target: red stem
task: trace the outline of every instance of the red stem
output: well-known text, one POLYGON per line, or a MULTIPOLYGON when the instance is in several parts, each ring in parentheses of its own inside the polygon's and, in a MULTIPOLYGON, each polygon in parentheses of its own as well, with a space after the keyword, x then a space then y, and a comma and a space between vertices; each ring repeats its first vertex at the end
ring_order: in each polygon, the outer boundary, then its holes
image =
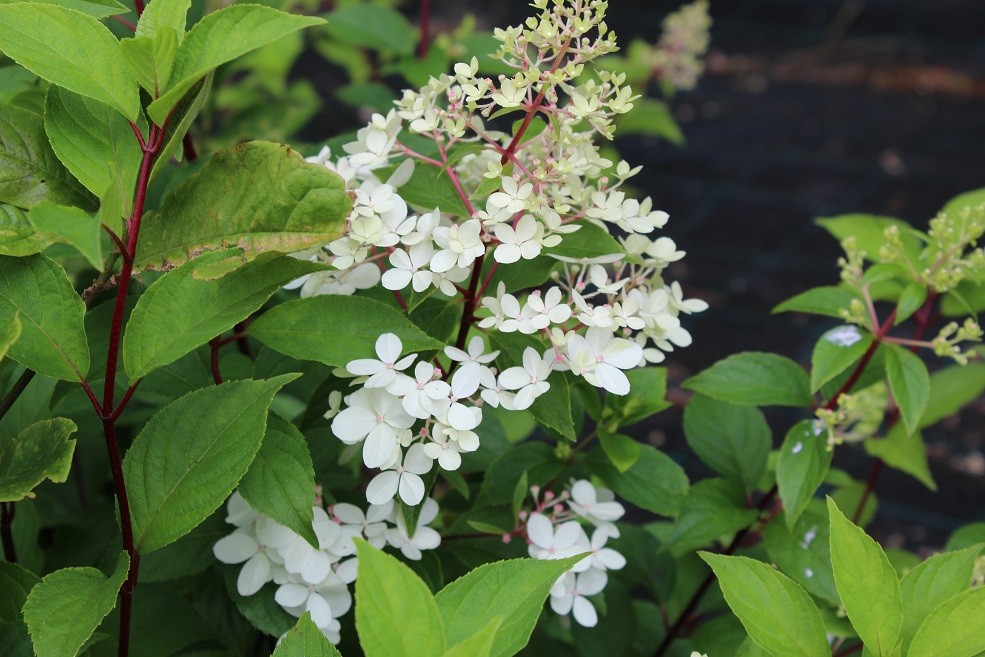
POLYGON ((217 337, 209 341, 210 351, 210 366, 213 379, 215 384, 219 385, 223 383, 220 367, 219 359, 221 343, 220 338, 217 337))
POLYGON ((419 42, 417 55, 419 59, 423 59, 427 57, 429 49, 430 35, 430 0, 421 0, 420 19, 420 23, 421 37, 419 42))

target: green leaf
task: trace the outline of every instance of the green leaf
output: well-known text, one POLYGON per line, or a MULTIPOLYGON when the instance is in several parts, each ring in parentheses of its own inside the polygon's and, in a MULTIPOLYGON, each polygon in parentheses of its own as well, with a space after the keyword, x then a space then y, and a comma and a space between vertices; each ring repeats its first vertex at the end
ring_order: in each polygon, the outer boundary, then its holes
POLYGON ((166 273, 155 281, 140 297, 129 320, 123 342, 123 358, 127 374, 131 380, 142 378, 152 371, 176 360, 231 328, 257 310, 284 284, 320 267, 312 263, 285 256, 261 257, 219 278, 209 278, 209 268, 217 266, 243 264, 243 255, 241 249, 228 249, 205 253, 166 273), (186 312, 193 307, 196 312, 186 312))
POLYGON ((830 657, 831 653, 820 613, 808 594, 794 582, 767 564, 745 557, 715 555, 701 551, 698 555, 711 566, 718 580, 727 603, 755 642, 775 657, 830 657))
POLYGON ((153 2, 147 3, 138 21, 135 33, 136 38, 144 37, 153 38, 161 28, 167 28, 174 31, 178 38, 179 43, 184 39, 186 27, 186 16, 191 4, 191 0, 153 0, 153 2))
POLYGON ((138 263, 140 267, 163 268, 183 263, 204 249, 240 246, 251 260, 263 251, 291 252, 329 242, 341 235, 351 204, 341 177, 320 165, 308 163, 289 147, 268 142, 254 141, 220 151, 198 172, 168 194, 159 212, 148 216, 142 224, 138 263))
POLYGON ((268 407, 276 391, 297 375, 284 375, 263 381, 235 381, 194 391, 165 406, 150 419, 135 439, 124 460, 123 473, 129 493, 135 545, 142 554, 164 547, 191 531, 221 505, 247 471, 262 443, 268 407))
POLYGON ((593 472, 605 481, 612 490, 620 497, 643 509, 665 516, 676 516, 688 491, 688 479, 682 468, 667 455, 651 446, 642 444, 639 458, 633 466, 622 473, 609 463, 608 458, 592 458, 588 463, 593 472))
POLYGON ((904 652, 908 649, 910 642, 920 625, 934 611, 951 598, 961 593, 969 588, 976 560, 982 549, 981 544, 957 551, 938 554, 925 561, 904 576, 901 581, 901 588, 903 612, 902 634, 904 652))
POLYGON ((340 42, 351 46, 362 47, 384 52, 393 52, 400 55, 411 55, 417 43, 416 30, 400 12, 389 7, 352 4, 334 10, 327 15, 328 23, 325 29, 333 38, 340 42))
POLYGON ((637 134, 649 136, 660 137, 675 145, 682 145, 686 139, 666 102, 648 98, 644 98, 634 102, 636 107, 628 113, 618 117, 616 121, 616 131, 620 138, 637 134))
POLYGON ((772 353, 754 352, 744 352, 723 359, 704 371, 688 379, 681 385, 685 388, 724 401, 742 405, 773 405, 803 407, 811 406, 812 400, 808 375, 801 366, 789 359, 772 353))
POLYGON ((178 49, 171 78, 172 82, 165 93, 148 107, 148 114, 156 125, 163 125, 170 111, 192 86, 212 70, 249 52, 306 27, 324 24, 323 18, 293 15, 260 5, 241 4, 228 7, 210 14, 197 23, 187 34, 178 49))
POLYGON ((669 539, 669 546, 675 554, 681 554, 706 545, 716 539, 732 535, 754 523, 759 512, 746 506, 744 490, 737 482, 716 478, 702 480, 692 486, 683 502, 672 533, 669 539))
POLYGON ((831 286, 812 288, 791 298, 774 307, 771 314, 786 312, 801 312, 841 318, 841 311, 850 307, 852 300, 860 298, 857 293, 846 288, 831 286))
POLYGON ((178 48, 179 40, 176 32, 168 26, 162 26, 155 31, 154 37, 135 37, 121 40, 120 47, 125 64, 140 86, 153 96, 157 96, 160 90, 165 89, 170 78, 178 48))
POLYGON ((12 317, 0 326, 0 362, 5 357, 10 347, 20 336, 22 328, 18 313, 15 311, 12 317))
POLYGON ((496 617, 489 621, 484 627, 468 638, 450 648, 444 653, 443 657, 489 657, 492 653, 496 636, 502 623, 502 618, 496 617))
POLYGON ((0 255, 19 256, 33 255, 42 251, 49 246, 52 242, 49 236, 38 232, 31 223, 25 211, 11 205, 0 203, 0 255))
POLYGON ((89 370, 89 352, 84 327, 85 304, 75 291, 63 268, 51 259, 41 254, 31 256, 20 258, 0 256, 0 323, 8 322, 14 313, 18 313, 22 326, 21 336, 8 353, 9 357, 42 374, 63 380, 76 381, 89 370))
MULTIPOLYGON (((38 114, 11 105, 0 105, 0 202, 26 209, 45 199, 60 204, 92 206, 92 201, 81 184, 72 177, 55 155, 45 133, 43 118, 38 114)), ((17 5, 0 5, 0 16, 5 9, 17 5)), ((4 34, 0 29, 0 41, 4 34)))
POLYGON ((381 302, 365 297, 322 295, 298 299, 278 305, 262 315, 248 327, 246 332, 271 348, 294 358, 317 361, 332 366, 343 366, 354 359, 375 357, 375 343, 380 334, 392 332, 402 341, 404 353, 443 348, 443 344, 428 336, 415 326, 398 310, 381 302))
POLYGON ((4 594, 0 599, 0 622, 4 623, 17 621, 21 620, 21 610, 31 590, 40 580, 37 576, 17 564, 6 561, 0 561, 0 589, 4 594))
MULTIPOLYGON (((46 95, 44 129, 55 153, 68 170, 93 194, 101 196, 111 188, 120 200, 122 208, 129 209, 142 156, 141 149, 126 119, 106 104, 55 86, 50 86, 46 95)), ((116 229, 118 221, 107 225, 116 229)), ((141 118, 137 126, 146 124, 141 118)))
POLYGON ((826 505, 819 500, 811 502, 789 530, 786 522, 770 522, 763 531, 764 544, 770 559, 777 567, 811 594, 828 602, 834 607, 840 604, 831 566, 829 528, 826 505))
POLYGON ((493 657, 505 657, 516 654, 526 645, 539 617, 544 603, 555 581, 584 556, 579 556, 558 560, 512 559, 483 565, 451 583, 439 592, 436 598, 444 625, 448 643, 454 646, 485 629, 490 620, 498 617, 503 618, 489 654, 493 657))
POLYGON ((855 237, 858 248, 866 253, 869 260, 880 261, 880 250, 885 241, 884 234, 885 229, 895 225, 899 230, 905 252, 913 258, 919 255, 922 245, 913 228, 907 222, 894 218, 857 213, 819 219, 815 222, 840 242, 849 237, 855 237))
MULTIPOLYGON (((399 187, 399 194, 409 205, 422 212, 430 212, 437 208, 446 213, 450 213, 460 217, 469 217, 470 213, 447 174, 441 169, 421 164, 416 164, 410 179, 399 187)), ((385 180, 396 170, 399 165, 380 168, 376 172, 381 179, 385 180)))
POLYGON ((977 587, 952 597, 931 613, 919 627, 910 647, 907 657, 974 657, 985 650, 985 587, 977 587))
POLYGON ((602 261, 611 262, 625 257, 625 252, 606 229, 590 221, 582 220, 569 225, 580 227, 576 232, 563 235, 561 243, 556 246, 544 249, 543 253, 559 260, 571 262, 586 259, 598 259, 602 261))
POLYGON ((64 418, 55 418, 36 422, 23 430, 15 437, 0 437, 0 502, 15 502, 24 498, 46 478, 58 484, 66 481, 70 470, 76 441, 68 438, 77 428, 76 423, 64 418))
POLYGON ((136 121, 140 110, 138 85, 127 71, 119 54, 118 41, 108 29, 95 18, 75 10, 53 5, 19 2, 0 6, 0 50, 36 75, 54 84, 110 105, 122 113, 129 120, 136 121))
POLYGON ((305 612, 294 627, 283 637, 271 657, 341 657, 339 652, 312 621, 309 613, 305 612))
POLYGON ((898 325, 907 319, 923 305, 927 298, 928 292, 928 288, 924 285, 914 282, 907 285, 903 290, 899 298, 894 325, 898 325))
POLYGON ((864 441, 864 446, 867 453, 882 460, 887 464, 912 476, 933 491, 938 490, 929 467, 926 446, 920 433, 908 434, 902 424, 896 424, 883 439, 871 438, 864 441))
POLYGON ((812 393, 818 391, 821 387, 857 362, 868 349, 872 343, 871 335, 863 335, 856 326, 845 325, 828 330, 818 341, 813 351, 811 361, 811 378, 810 385, 812 393))
POLYGON ((625 373, 630 383, 630 393, 624 396, 608 394, 605 396, 603 416, 604 420, 610 417, 617 421, 619 427, 631 425, 648 418, 670 407, 671 403, 666 400, 666 382, 667 370, 663 367, 647 367, 629 370, 625 373))
POLYGON ((624 473, 632 467, 639 458, 641 450, 641 444, 629 436, 622 434, 612 434, 604 432, 599 434, 599 440, 601 447, 612 463, 620 473, 624 473))
POLYGON ((820 485, 824 480, 830 466, 834 450, 828 447, 825 431, 817 431, 814 420, 803 420, 792 427, 787 434, 781 447, 777 467, 776 479, 780 497, 784 506, 787 527, 792 528, 820 485))
POLYGON ((914 433, 919 425, 919 421, 927 405, 930 392, 930 379, 926 366, 920 358, 905 348, 894 344, 888 344, 885 356, 886 372, 893 395, 908 433, 914 433))
POLYGON ((155 180, 159 174, 170 166, 170 161, 173 155, 179 162, 183 156, 183 151, 178 148, 201 109, 211 90, 214 77, 214 72, 207 75, 193 86, 189 90, 173 108, 171 118, 168 124, 160 153, 156 159, 151 172, 151 180, 155 180))
POLYGON ((29 630, 37 657, 75 657, 100 623, 115 607, 117 594, 127 575, 130 563, 127 555, 124 551, 119 557, 113 574, 107 579, 101 571, 90 567, 61 569, 45 576, 31 592, 24 606, 23 614, 29 630))
POLYGON ((832 499, 828 499, 831 557, 836 586, 847 614, 860 638, 869 649, 880 655, 890 655, 895 648, 900 635, 903 619, 903 610, 899 578, 879 544, 844 516, 832 499))
POLYGON ((445 634, 439 609, 426 584, 403 563, 357 538, 358 574, 356 582, 356 626, 362 647, 367 657, 440 657, 446 648, 445 634))
POLYGON ((741 482, 747 491, 755 489, 766 470, 768 454, 772 445, 771 431, 761 411, 755 407, 741 406, 717 400, 697 393, 691 398, 684 410, 683 427, 688 444, 700 459, 721 475, 741 482))
MULTIPOLYGON (((126 13, 130 9, 115 0, 31 0, 31 2, 38 4, 48 4, 76 10, 84 13, 96 18, 104 18, 119 14, 126 13)), ((22 0, 0 0, 0 4, 5 4, 24 1, 22 0)))
POLYGON ((315 497, 315 477, 311 456, 305 438, 294 425, 273 414, 268 416, 266 433, 259 451, 239 485, 239 490, 244 499, 255 509, 295 532, 317 549, 319 544, 312 527, 313 517, 312 507, 315 497))
POLYGON ((955 365, 937 370, 930 378, 930 391, 926 407, 919 421, 919 428, 930 426, 945 418, 953 415, 985 391, 985 363, 970 363, 966 365, 955 365))
POLYGON ((42 201, 30 210, 29 219, 38 230, 48 235, 54 241, 63 242, 76 248, 97 271, 101 271, 104 264, 102 230, 98 220, 77 207, 56 205, 48 201, 42 201))

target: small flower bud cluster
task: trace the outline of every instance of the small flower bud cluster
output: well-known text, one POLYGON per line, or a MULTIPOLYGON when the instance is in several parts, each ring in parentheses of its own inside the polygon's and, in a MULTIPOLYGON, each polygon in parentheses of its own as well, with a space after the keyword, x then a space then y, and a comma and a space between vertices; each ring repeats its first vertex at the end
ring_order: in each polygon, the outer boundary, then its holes
POLYGON ((275 601, 296 618, 309 611, 312 620, 332 643, 339 643, 339 619, 353 606, 349 586, 358 576, 353 537, 361 537, 379 549, 388 545, 400 550, 409 559, 420 560, 422 551, 436 548, 440 543, 440 535, 428 525, 436 518, 439 510, 435 500, 426 499, 413 532, 409 531, 400 509, 391 502, 381 505, 371 505, 366 512, 351 504, 341 503, 329 507, 327 511, 318 504, 313 507, 314 519, 312 528, 318 541, 317 549, 295 532, 253 509, 236 490, 228 501, 226 521, 236 527, 233 533, 219 540, 213 547, 214 556, 225 564, 243 564, 237 579, 237 590, 241 596, 255 595, 266 583, 273 581, 277 586, 275 601))
POLYGON ((679 90, 689 90, 695 87, 705 68, 703 57, 707 52, 710 40, 711 19, 708 10, 708 0, 697 0, 668 15, 663 21, 661 38, 654 48, 648 50, 646 59, 658 78, 679 90))
POLYGON ((818 422, 817 426, 827 432, 829 446, 832 447, 839 444, 861 442, 877 434, 883 422, 889 400, 888 389, 885 382, 879 382, 852 394, 845 393, 839 396, 837 409, 818 408, 815 412, 818 422))
POLYGON ((609 489, 597 488, 588 480, 572 481, 571 488, 555 498, 549 490, 539 499, 539 489, 533 488, 535 507, 525 518, 524 532, 526 536, 530 556, 539 559, 560 559, 586 553, 590 553, 556 581, 550 592, 550 604, 553 611, 562 616, 571 615, 577 623, 585 627, 594 627, 598 621, 598 613, 589 598, 601 592, 608 582, 608 571, 622 569, 626 564, 625 556, 606 546, 607 539, 620 537, 615 522, 626 512, 609 489), (594 527, 590 537, 581 521, 585 521, 594 527))
POLYGON ((969 359, 976 356, 976 352, 972 349, 962 349, 962 343, 969 342, 980 342, 983 336, 983 332, 978 322, 971 318, 967 318, 962 325, 952 322, 943 327, 932 342, 932 347, 936 355, 953 359, 960 365, 968 365, 969 359))

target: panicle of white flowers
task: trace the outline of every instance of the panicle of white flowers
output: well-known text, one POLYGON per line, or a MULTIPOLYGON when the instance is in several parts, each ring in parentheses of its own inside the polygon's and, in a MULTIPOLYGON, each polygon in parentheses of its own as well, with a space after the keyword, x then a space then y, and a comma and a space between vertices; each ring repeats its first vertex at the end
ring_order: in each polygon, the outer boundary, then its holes
POLYGON ((668 15, 663 21, 661 38, 656 45, 648 50, 646 58, 658 79, 665 81, 678 90, 689 90, 694 88, 705 69, 704 56, 707 52, 710 41, 711 18, 709 14, 707 0, 697 0, 668 15))
POLYGON ((598 621, 598 613, 589 598, 601 592, 607 584, 609 571, 622 569, 627 562, 624 556, 606 545, 609 538, 619 538, 619 531, 615 523, 626 511, 609 489, 597 488, 588 480, 571 481, 570 488, 557 497, 550 491, 541 492, 538 487, 533 487, 534 509, 521 515, 525 521, 523 528, 530 556, 539 559, 559 559, 589 553, 555 582, 550 593, 550 604, 553 611, 562 616, 571 615, 577 623, 585 627, 594 627, 598 621), (590 536, 586 528, 586 522, 593 527, 590 536))
POLYGON ((317 549, 295 532, 252 508, 236 490, 227 503, 227 522, 236 529, 213 546, 213 553, 218 560, 227 564, 243 564, 237 579, 237 590, 241 596, 255 595, 269 581, 278 585, 273 599, 286 611, 297 618, 309 611, 312 620, 332 643, 339 643, 340 618, 352 607, 352 597, 349 587, 357 577, 357 560, 353 537, 361 537, 379 549, 387 545, 399 550, 409 559, 420 560, 422 550, 435 549, 440 543, 440 534, 428 525, 438 516, 438 504, 432 499, 426 499, 414 531, 409 531, 399 507, 391 502, 380 505, 370 505, 366 511, 352 504, 339 503, 325 509, 319 504, 314 504, 312 529, 318 541, 317 549))

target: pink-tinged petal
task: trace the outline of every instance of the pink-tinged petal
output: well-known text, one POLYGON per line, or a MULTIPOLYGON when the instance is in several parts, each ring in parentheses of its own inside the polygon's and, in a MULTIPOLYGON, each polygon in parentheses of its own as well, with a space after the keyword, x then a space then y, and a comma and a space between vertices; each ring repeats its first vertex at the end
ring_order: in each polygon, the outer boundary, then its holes
POLYGON ((577 521, 568 521, 558 526, 555 531, 554 541, 554 545, 557 550, 561 550, 569 548, 575 545, 584 534, 582 526, 577 521))
POLYGON ((217 541, 213 548, 213 552, 216 558, 220 561, 227 564, 233 564, 242 563, 258 553, 259 546, 255 538, 251 535, 244 532, 236 532, 217 541))
POLYGON ((529 539, 536 545, 546 550, 550 549, 554 546, 555 540, 553 525, 549 519, 541 514, 537 513, 532 513, 528 519, 526 528, 529 539))
POLYGON ((342 411, 333 419, 331 427, 334 435, 347 444, 353 444, 363 439, 377 424, 376 415, 370 410, 361 406, 352 406, 342 411))
POLYGON ((308 587, 300 584, 293 583, 289 583, 280 586, 275 593, 275 601, 282 606, 287 607, 298 607, 304 604, 309 596, 309 592, 308 587))
POLYGON ((642 357, 642 348, 637 344, 628 340, 622 339, 616 339, 609 343, 604 352, 605 362, 621 369, 630 369, 638 365, 642 357))
POLYGON ((387 470, 375 476, 370 482, 367 487, 366 494, 367 500, 372 504, 384 504, 393 499, 397 492, 400 476, 398 473, 392 470, 387 470))
POLYGON ((419 443, 415 443, 408 450, 404 458, 403 465, 404 470, 419 475, 423 475, 431 470, 433 462, 431 458, 426 454, 423 446, 419 443))
POLYGON ((630 384, 628 379, 624 373, 619 369, 607 363, 600 363, 593 372, 601 387, 611 393, 618 395, 627 395, 630 391, 630 384))
POLYGON ((596 626, 598 622, 598 615, 596 610, 592 604, 584 597, 578 596, 574 598, 572 609, 572 614, 576 622, 585 627, 591 628, 596 626))
POLYGON ((423 481, 419 476, 411 472, 405 472, 400 476, 399 483, 399 494, 402 501, 409 506, 415 506, 420 503, 424 496, 425 488, 423 481))
POLYGON ((265 583, 270 580, 270 562, 266 555, 262 553, 257 553, 246 562, 239 574, 237 581, 237 589, 240 595, 247 596, 252 595, 261 589, 265 583))
POLYGON ((381 361, 385 363, 393 363, 399 358, 402 348, 402 344, 399 338, 395 334, 389 333, 384 333, 379 336, 376 342, 375 347, 376 352, 381 361))

